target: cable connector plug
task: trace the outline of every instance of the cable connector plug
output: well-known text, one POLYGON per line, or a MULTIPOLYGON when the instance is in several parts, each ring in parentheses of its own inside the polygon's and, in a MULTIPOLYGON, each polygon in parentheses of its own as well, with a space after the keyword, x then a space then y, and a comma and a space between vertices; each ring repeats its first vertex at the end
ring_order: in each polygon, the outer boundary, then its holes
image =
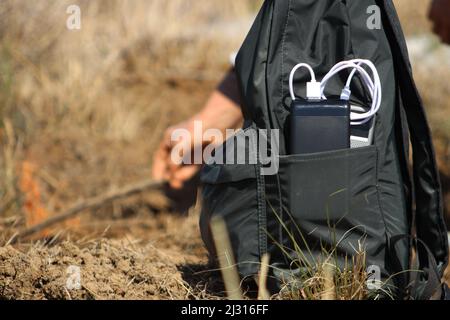
POLYGON ((312 80, 314 81, 307 82, 307 88, 306 95, 308 100, 321 100, 322 96, 321 89, 321 82, 316 81, 312 80))
POLYGON ((343 90, 340 97, 341 100, 349 101, 351 96, 351 92, 350 87, 346 86, 343 90))
POLYGON ((307 82, 307 86, 306 95, 308 100, 321 100, 322 97, 321 82, 316 81, 316 79, 314 71, 310 65, 305 63, 300 63, 295 66, 292 70, 290 74, 289 81, 289 89, 292 101, 296 101, 296 96, 294 90, 294 76, 297 70, 301 68, 306 68, 309 72, 311 77, 311 81, 307 82))

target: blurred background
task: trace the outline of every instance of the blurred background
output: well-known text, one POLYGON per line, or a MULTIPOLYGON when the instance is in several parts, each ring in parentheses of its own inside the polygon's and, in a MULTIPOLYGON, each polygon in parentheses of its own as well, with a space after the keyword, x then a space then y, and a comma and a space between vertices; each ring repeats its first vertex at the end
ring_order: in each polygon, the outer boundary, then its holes
MULTIPOLYGON (((260 5, 260 0, 203 1, 193 0, 79 0, 75 2, 81 9, 81 30, 66 29, 67 9, 75 1, 25 0, 0 0, 0 246, 6 244, 17 231, 29 227, 65 210, 78 200, 104 193, 124 185, 149 178, 153 153, 165 128, 186 118, 201 109, 208 96, 229 67, 230 54, 239 48, 260 5)), ((114 238, 127 236, 156 241, 161 248, 192 256, 182 261, 201 265, 207 259, 198 236, 196 209, 187 219, 164 214, 165 200, 159 195, 143 193, 123 201, 117 201, 86 213, 35 236, 39 239, 49 235, 74 240, 99 237, 114 238)), ((408 40, 417 82, 423 96, 433 131, 446 195, 447 214, 450 212, 450 87, 445 80, 450 78, 450 49, 442 45, 432 33, 427 17, 429 0, 395 0, 408 40)))
MULTIPOLYGON (((260 4, 259 1, 229 1, 141 0, 132 1, 116 0, 78 1, 82 15, 81 30, 69 31, 66 27, 67 14, 66 9, 73 1, 2 1, 0 7, 0 139, 1 143, 0 170, 0 211, 3 218, 24 213, 24 203, 29 193, 36 193, 33 207, 42 206, 41 214, 53 214, 79 198, 99 194, 113 187, 150 177, 152 155, 165 128, 184 119, 199 110, 210 92, 216 85, 229 67, 231 51, 238 49, 260 4)), ((128 208, 128 215, 145 208, 145 203, 136 203, 135 208, 128 208)), ((119 205, 113 211, 115 219, 124 214, 119 205)))

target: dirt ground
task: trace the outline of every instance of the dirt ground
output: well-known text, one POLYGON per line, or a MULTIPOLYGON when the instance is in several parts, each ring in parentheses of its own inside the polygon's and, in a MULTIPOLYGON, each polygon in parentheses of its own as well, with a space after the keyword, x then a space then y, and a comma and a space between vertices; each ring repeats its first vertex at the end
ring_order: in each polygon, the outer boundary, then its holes
MULTIPOLYGON (((185 1, 160 1, 135 1, 136 5, 122 0, 109 1, 109 10, 99 9, 100 1, 85 2, 83 32, 67 33, 60 21, 60 9, 53 7, 71 3, 40 1, 38 6, 27 1, 6 1, 4 25, 0 33, 0 287, 0 299, 216 299, 224 297, 220 273, 211 269, 198 229, 199 208, 192 209, 188 215, 173 214, 159 193, 145 192, 122 201, 115 201, 43 232, 12 246, 7 244, 15 233, 50 216, 63 212, 80 199, 95 196, 126 185, 150 178, 152 157, 165 128, 186 119, 201 108, 212 90, 229 67, 228 54, 237 49, 256 7, 245 10, 245 4, 258 1, 222 1, 196 2, 181 21, 165 18, 185 11, 185 1), (73 267, 80 269, 80 288, 67 289, 73 267), (50 11, 54 12, 46 19, 40 19, 36 12, 30 17, 25 13, 40 9, 42 15, 50 11), (230 15, 234 20, 214 23, 220 15, 230 15), (170 23, 165 34, 161 35, 161 23, 170 23), (88 51, 78 43, 96 43, 88 51), (15 9, 16 15, 9 15, 9 8, 15 9), (187 31, 196 29, 202 36, 187 31), (145 12, 154 14, 149 19, 145 12)), ((447 121, 450 110, 449 100, 435 97, 450 97, 449 87, 442 83, 432 85, 436 72, 450 70, 441 65, 442 57, 429 56, 434 72, 429 72, 429 65, 420 54, 415 61, 428 71, 417 69, 416 76, 429 109, 445 191, 446 204, 450 204, 450 128, 447 121)), ((408 35, 429 27, 422 17, 428 6, 425 0, 402 0, 400 7, 408 35)), ((420 46, 428 50, 431 45, 420 46)), ((450 284, 450 268, 447 277, 450 284)))
MULTIPOLYGON (((0 247, 0 299, 215 299, 224 297, 224 290, 219 271, 213 271, 202 243, 198 226, 198 210, 192 210, 187 217, 166 212, 159 196, 151 192, 107 205, 98 210, 84 213, 81 217, 61 225, 47 232, 47 238, 39 237, 15 246, 0 247), (68 268, 72 266, 79 267, 81 272, 81 288, 69 290, 66 285, 69 278, 68 268)), ((123 94, 128 96, 130 105, 134 103, 133 97, 149 97, 159 89, 161 102, 170 101, 169 111, 162 112, 146 126, 146 130, 130 143, 106 140, 99 138, 93 139, 81 132, 62 131, 50 134, 43 132, 28 149, 26 158, 31 160, 38 169, 36 177, 42 190, 42 200, 52 215, 61 212, 80 197, 89 197, 108 190, 113 186, 121 186, 149 177, 152 152, 158 141, 163 128, 185 118, 202 105, 216 81, 169 79, 148 91, 146 83, 123 89, 123 94), (179 104, 187 107, 177 111, 179 104)), ((0 244, 5 243, 15 232, 24 228, 26 223, 22 215, 0 218, 0 244)), ((443 143, 438 143, 438 155, 447 189, 449 178, 443 143)), ((450 270, 447 277, 450 284, 450 270)))
MULTIPOLYGON (((0 219, 0 299, 215 299, 223 297, 223 286, 219 272, 212 270, 200 236, 198 225, 199 213, 197 208, 183 215, 170 212, 170 203, 158 192, 145 192, 124 200, 107 204, 95 211, 86 211, 77 218, 58 225, 17 245, 1 247, 16 232, 27 227, 27 215, 19 214, 0 219), (68 270, 72 266, 79 267, 81 272, 81 289, 67 290, 68 270)), ((40 200, 45 203, 46 215, 51 216, 62 212, 79 199, 94 196, 125 185, 150 178, 151 158, 164 128, 184 119, 201 107, 217 80, 190 80, 168 77, 166 81, 156 84, 142 83, 122 88, 124 97, 131 104, 140 103, 141 99, 152 99, 158 90, 159 105, 169 100, 172 104, 158 110, 145 126, 146 130, 130 143, 96 137, 92 140, 87 133, 62 130, 50 134, 43 132, 28 149, 26 157, 36 169, 30 177, 40 189, 40 200), (186 107, 173 114, 172 110, 182 104, 186 107)))
MULTIPOLYGON (((84 213, 81 217, 47 231, 47 237, 38 237, 14 246, 0 247, 0 299, 210 299, 224 298, 224 288, 219 272, 213 271, 202 243, 198 226, 198 209, 192 210, 188 217, 166 212, 160 196, 150 192, 122 201, 109 204, 98 210, 84 213), (81 288, 67 290, 68 271, 71 266, 79 267, 81 272, 81 288)), ((160 99, 172 102, 171 110, 183 103, 188 107, 170 117, 166 112, 160 114, 158 119, 148 124, 148 131, 140 134, 132 143, 126 143, 99 139, 91 140, 81 132, 62 131, 48 136, 45 131, 27 151, 27 159, 32 159, 33 165, 40 169, 36 175, 43 192, 42 196, 51 215, 61 212, 81 196, 88 197, 110 189, 111 185, 122 186, 150 176, 151 152, 160 139, 154 132, 183 119, 203 104, 215 81, 181 81, 175 78, 169 79, 144 95, 149 96, 156 90, 161 90, 160 99)), ((24 228, 26 222, 21 214, 0 220, 0 243, 6 243, 15 232, 24 228)), ((444 153, 444 143, 437 142, 438 154, 446 189, 449 190, 450 173, 444 153)), ((132 100, 138 91, 146 92, 147 84, 133 85, 132 93, 124 91, 132 100)), ((446 276, 450 284, 450 269, 446 276)))
MULTIPOLYGON (((215 299, 223 297, 223 286, 219 272, 211 270, 198 228, 199 210, 194 208, 184 215, 170 212, 170 203, 158 192, 145 192, 124 200, 110 203, 95 211, 87 211, 77 218, 58 225, 14 246, 3 246, 17 231, 25 229, 28 217, 22 214, 0 217, 0 299, 215 299), (67 271, 70 266, 79 267, 81 272, 81 289, 68 290, 66 284, 68 277, 67 271)), ((150 178, 151 158, 164 128, 185 118, 201 107, 217 80, 190 80, 169 77, 166 81, 153 85, 150 91, 148 83, 134 84, 132 88, 123 88, 123 93, 130 104, 138 103, 140 99, 150 99, 159 90, 158 99, 173 103, 149 120, 146 130, 130 143, 99 138, 91 139, 82 132, 60 131, 50 134, 43 132, 28 149, 26 158, 31 159, 33 169, 30 178, 40 191, 39 201, 45 202, 46 215, 51 216, 62 212, 79 199, 103 193, 120 186, 150 178), (185 105, 175 114, 167 115, 179 105, 185 105)))
MULTIPOLYGON (((45 300, 64 299, 111 300, 132 299, 149 300, 172 299, 224 299, 224 286, 219 272, 209 263, 206 251, 199 236, 197 213, 192 212, 188 217, 164 214, 142 220, 137 218, 126 221, 105 221, 93 223, 90 228, 83 227, 83 231, 72 231, 66 235, 66 240, 53 239, 46 243, 42 241, 14 246, 0 247, 0 300, 21 299, 45 300), (71 276, 73 267, 80 269, 79 287, 70 287, 71 276)), ((450 285, 450 268, 445 276, 450 285)))
POLYGON ((220 279, 220 274, 209 266, 207 256, 198 235, 196 214, 186 217, 164 215, 143 221, 138 220, 127 223, 129 230, 114 227, 114 223, 100 237, 95 231, 91 236, 75 240, 68 239, 56 244, 46 244, 42 243, 22 245, 17 247, 7 246, 0 249, 0 299, 176 299, 214 299, 223 297, 223 286, 220 279), (68 287, 71 267, 80 267, 80 287, 68 287), (123 240, 114 240, 106 238, 120 232, 123 236, 123 240))

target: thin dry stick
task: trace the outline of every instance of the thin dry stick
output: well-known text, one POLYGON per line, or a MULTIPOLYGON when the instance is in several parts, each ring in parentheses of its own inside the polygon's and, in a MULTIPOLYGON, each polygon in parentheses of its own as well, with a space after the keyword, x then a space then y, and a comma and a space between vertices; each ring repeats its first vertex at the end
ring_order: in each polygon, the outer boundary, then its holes
POLYGON ((265 254, 262 259, 261 264, 261 269, 260 271, 258 285, 259 285, 258 300, 270 300, 270 295, 268 290, 267 289, 267 281, 269 269, 270 256, 269 254, 265 254))
POLYGON ((215 244, 223 278, 228 296, 230 300, 242 300, 243 297, 240 285, 240 279, 236 267, 225 222, 220 217, 213 217, 211 224, 212 233, 215 244))
POLYGON ((164 184, 164 182, 156 182, 152 180, 146 180, 139 183, 133 184, 113 192, 88 199, 79 202, 62 214, 52 217, 39 224, 29 228, 20 233, 9 241, 10 244, 14 244, 19 240, 30 236, 38 232, 56 224, 72 218, 84 211, 88 209, 96 209, 107 203, 134 195, 148 190, 161 188, 164 184))

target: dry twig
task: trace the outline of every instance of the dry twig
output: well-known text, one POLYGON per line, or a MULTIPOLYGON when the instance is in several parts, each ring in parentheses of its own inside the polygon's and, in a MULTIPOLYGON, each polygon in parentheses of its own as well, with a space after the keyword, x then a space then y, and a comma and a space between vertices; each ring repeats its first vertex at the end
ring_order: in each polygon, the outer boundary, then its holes
POLYGON ((10 244, 14 244, 21 239, 28 237, 40 231, 72 218, 86 210, 90 209, 93 210, 113 201, 129 197, 138 193, 153 189, 160 189, 164 183, 151 180, 147 180, 139 183, 133 184, 115 191, 95 197, 79 201, 79 202, 60 215, 53 216, 39 224, 29 228, 19 233, 9 241, 10 244))

